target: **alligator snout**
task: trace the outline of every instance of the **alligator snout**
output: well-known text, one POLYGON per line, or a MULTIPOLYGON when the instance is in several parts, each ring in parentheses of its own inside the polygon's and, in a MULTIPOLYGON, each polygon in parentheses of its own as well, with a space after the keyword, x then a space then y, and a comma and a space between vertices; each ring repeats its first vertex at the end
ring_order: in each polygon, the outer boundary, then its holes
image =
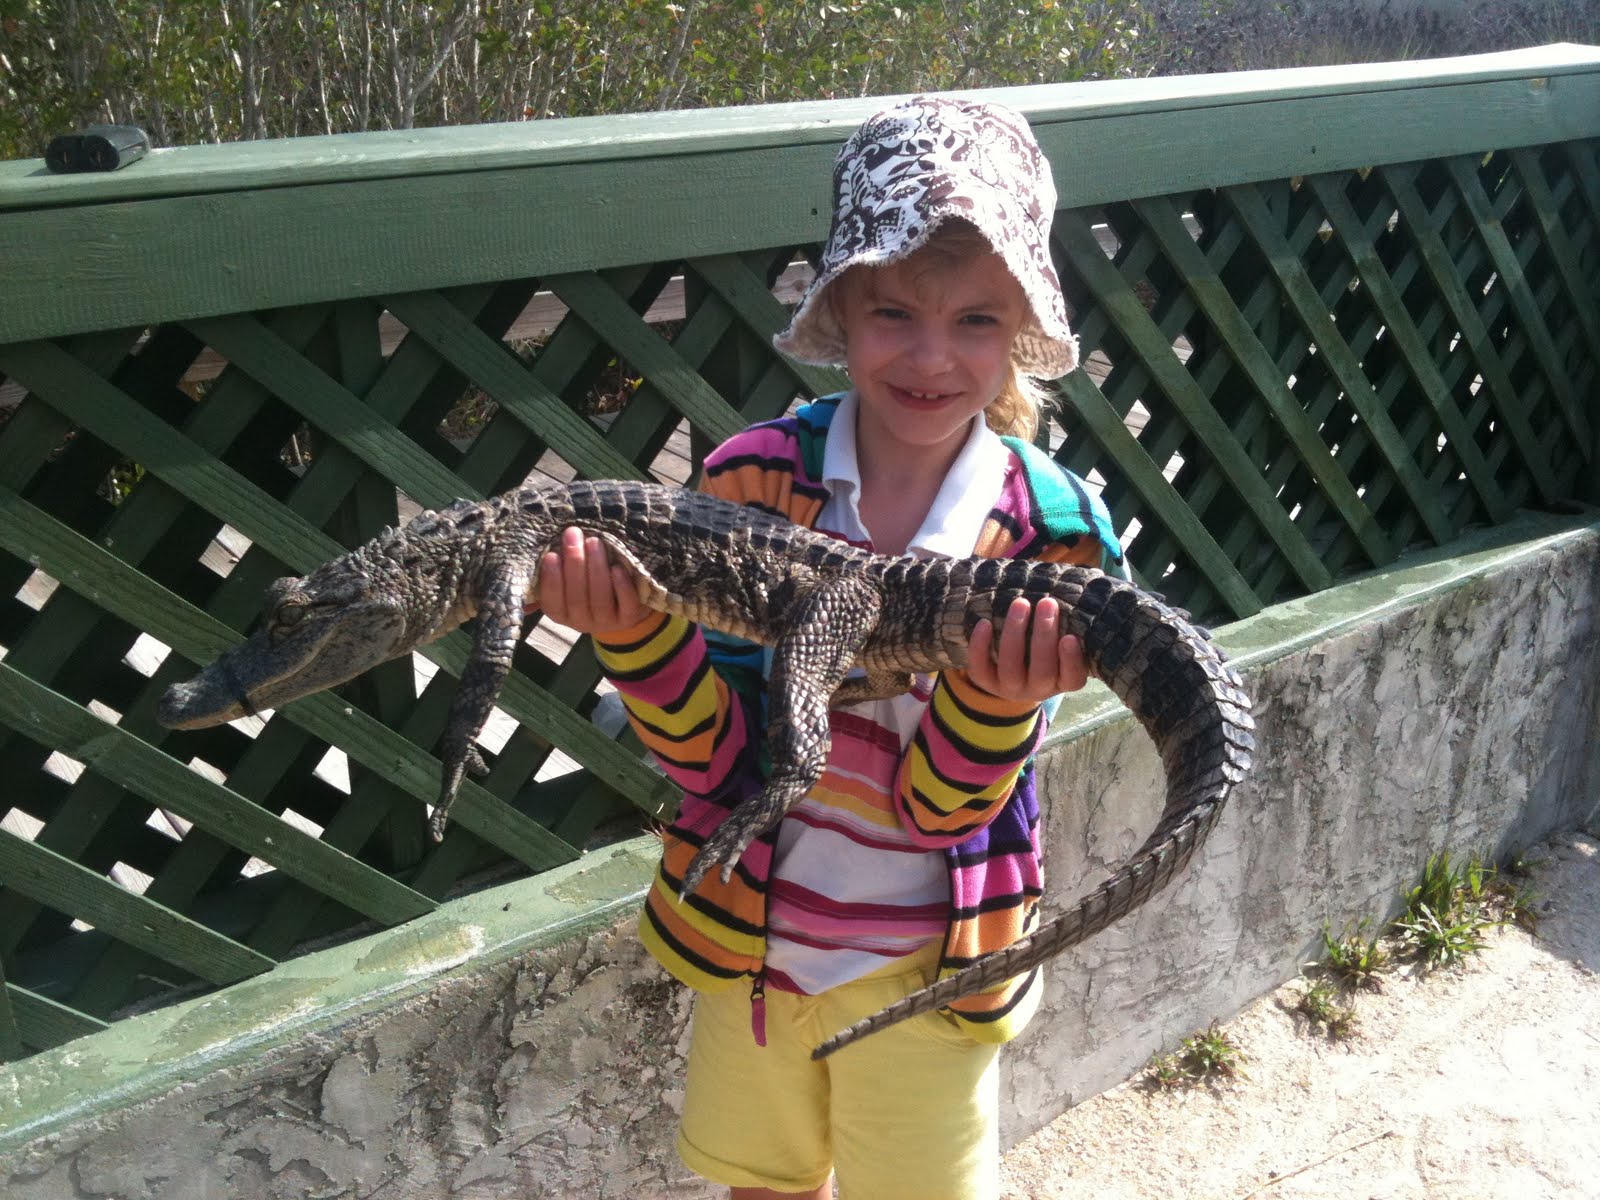
POLYGON ((191 680, 170 685, 158 704, 157 719, 162 726, 172 729, 199 729, 221 724, 254 713, 247 701, 229 688, 221 677, 223 673, 208 669, 191 680))

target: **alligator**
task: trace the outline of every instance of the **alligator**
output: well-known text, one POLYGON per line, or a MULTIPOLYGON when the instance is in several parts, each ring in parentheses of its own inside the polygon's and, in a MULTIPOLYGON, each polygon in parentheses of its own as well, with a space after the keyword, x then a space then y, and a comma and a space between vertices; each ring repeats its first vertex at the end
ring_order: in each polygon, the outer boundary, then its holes
POLYGON ((876 555, 765 512, 689 490, 627 480, 521 487, 483 502, 465 501, 421 515, 305 575, 270 584, 262 626, 191 679, 168 688, 157 715, 163 725, 180 730, 213 726, 329 688, 426 644, 477 617, 472 652, 454 697, 441 744, 442 786, 429 826, 435 840, 442 838, 450 806, 467 772, 485 770, 474 743, 505 681, 527 614, 533 611, 541 556, 572 526, 600 539, 633 579, 643 604, 773 648, 766 737, 771 769, 762 792, 741 802, 701 847, 683 879, 682 895, 690 896, 713 866, 727 879, 743 850, 814 786, 828 757, 830 706, 901 694, 919 673, 962 667, 977 622, 1002 619, 1015 598, 1058 600, 1064 630, 1081 638, 1087 667, 1129 707, 1155 742, 1166 772, 1166 803, 1156 828, 1135 854, 1075 906, 1012 946, 924 989, 819 1047, 819 1057, 875 1029, 1021 974, 1142 905, 1190 860, 1253 760, 1252 701, 1208 634, 1160 598, 1094 568, 1016 559, 924 559, 876 555))

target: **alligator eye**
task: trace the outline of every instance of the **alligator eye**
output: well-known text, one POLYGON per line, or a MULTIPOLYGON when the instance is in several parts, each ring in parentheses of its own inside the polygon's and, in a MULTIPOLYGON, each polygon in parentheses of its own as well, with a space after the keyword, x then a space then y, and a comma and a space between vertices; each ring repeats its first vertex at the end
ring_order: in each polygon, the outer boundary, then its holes
POLYGON ((291 632, 306 617, 307 607, 303 604, 285 604, 279 606, 277 610, 271 613, 267 619, 266 628, 269 639, 275 643, 282 637, 291 632))

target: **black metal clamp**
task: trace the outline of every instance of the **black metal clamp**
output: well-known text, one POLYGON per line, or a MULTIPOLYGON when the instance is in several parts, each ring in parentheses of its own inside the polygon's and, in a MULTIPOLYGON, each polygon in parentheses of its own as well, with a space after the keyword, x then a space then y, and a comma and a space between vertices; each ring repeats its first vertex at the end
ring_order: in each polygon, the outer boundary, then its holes
POLYGON ((45 164, 53 173, 81 173, 114 171, 145 156, 150 149, 148 133, 133 125, 92 125, 77 133, 57 136, 50 141, 45 153, 45 164))

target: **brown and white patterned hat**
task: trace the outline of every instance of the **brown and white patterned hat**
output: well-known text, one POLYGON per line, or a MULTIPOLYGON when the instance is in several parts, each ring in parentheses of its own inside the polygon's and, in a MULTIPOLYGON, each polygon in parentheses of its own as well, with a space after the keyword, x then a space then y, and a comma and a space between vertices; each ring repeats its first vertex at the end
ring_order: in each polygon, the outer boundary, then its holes
POLYGON ((919 96, 869 117, 844 145, 834 165, 835 212, 818 272, 785 330, 774 338, 776 348, 798 360, 819 365, 843 364, 846 359, 844 334, 825 295, 828 286, 855 265, 887 265, 906 258, 924 245, 944 220, 959 216, 980 230, 1021 286, 1031 309, 1013 348, 1014 365, 1028 375, 1050 380, 1074 369, 1079 349, 1068 325, 1060 285, 1050 256, 1048 235, 1057 200, 1050 168, 1023 116, 1006 106, 947 97, 919 96))

